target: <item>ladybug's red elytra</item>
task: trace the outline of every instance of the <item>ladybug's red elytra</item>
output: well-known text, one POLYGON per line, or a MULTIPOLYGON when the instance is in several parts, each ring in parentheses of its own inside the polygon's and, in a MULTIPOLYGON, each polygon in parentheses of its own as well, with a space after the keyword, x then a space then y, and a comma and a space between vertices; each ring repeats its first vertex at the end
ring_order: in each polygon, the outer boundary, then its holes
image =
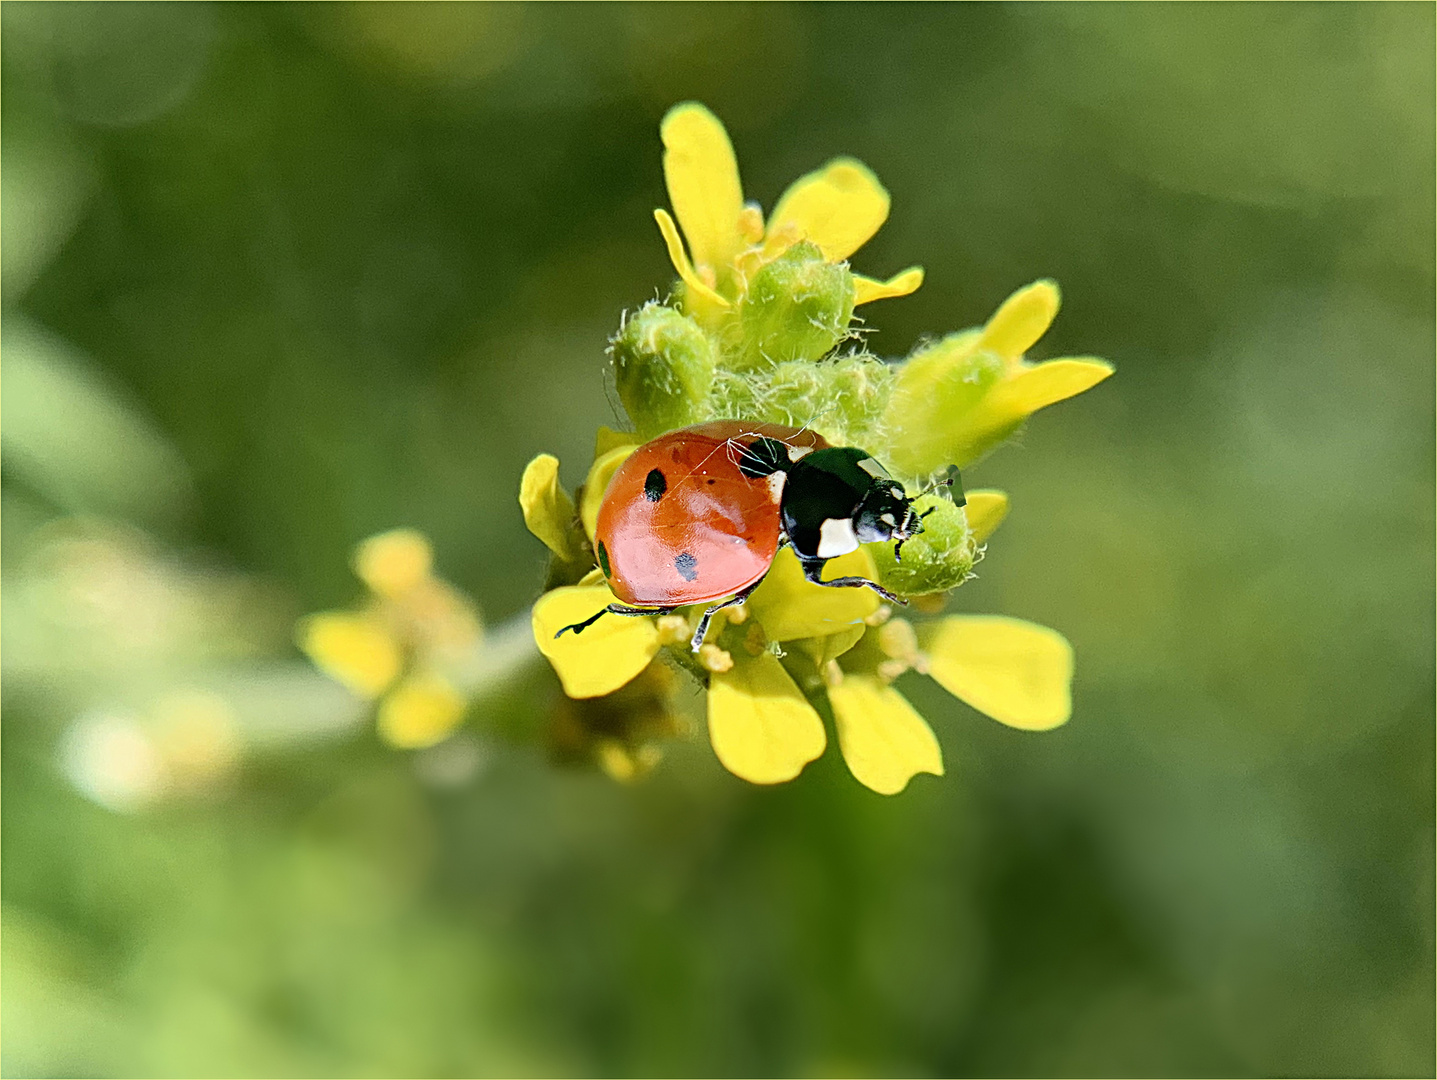
POLYGON ((875 582, 856 576, 820 579, 827 560, 856 550, 861 543, 896 540, 895 556, 906 539, 922 531, 922 522, 902 488, 871 455, 861 449, 833 447, 814 432, 780 425, 720 420, 670 432, 637 448, 615 472, 605 491, 595 530, 595 553, 610 590, 623 603, 611 604, 587 620, 559 630, 580 632, 606 613, 629 616, 660 616, 687 605, 708 604, 690 644, 698 652, 714 612, 741 603, 760 585, 782 545, 792 546, 808 581, 828 587, 868 587, 891 602, 905 603, 875 582))

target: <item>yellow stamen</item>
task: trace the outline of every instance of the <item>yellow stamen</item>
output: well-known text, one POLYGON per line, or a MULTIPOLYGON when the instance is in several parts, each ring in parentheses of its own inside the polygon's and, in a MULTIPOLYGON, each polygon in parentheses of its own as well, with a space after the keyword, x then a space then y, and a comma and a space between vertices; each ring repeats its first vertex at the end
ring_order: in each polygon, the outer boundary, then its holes
POLYGON ((734 660, 731 654, 713 643, 703 644, 698 654, 700 662, 708 671, 715 673, 721 673, 729 671, 734 667, 734 660))

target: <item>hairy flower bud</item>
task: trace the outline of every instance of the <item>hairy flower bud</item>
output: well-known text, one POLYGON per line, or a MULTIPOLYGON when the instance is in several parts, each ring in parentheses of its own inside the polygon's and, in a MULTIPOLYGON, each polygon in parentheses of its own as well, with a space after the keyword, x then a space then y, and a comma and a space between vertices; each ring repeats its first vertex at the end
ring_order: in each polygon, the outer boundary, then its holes
POLYGON ((650 303, 628 318, 611 343, 610 353, 614 368, 618 393, 640 436, 647 438, 703 420, 714 373, 713 348, 706 334, 691 318, 669 307, 650 303))
POLYGON ((736 416, 816 430, 835 445, 876 446, 876 427, 886 404, 893 375, 888 365, 869 355, 854 355, 818 363, 793 361, 746 373, 719 372, 715 382, 712 404, 714 416, 736 416))
POLYGON ((962 584, 969 576, 977 554, 977 546, 969 529, 963 508, 946 498, 927 494, 914 502, 916 511, 928 514, 923 519, 924 531, 904 542, 901 551, 901 563, 894 558, 893 544, 870 545, 881 584, 902 596, 915 596, 950 590, 962 584))
POLYGON ((1003 376, 1006 365, 1001 356, 979 347, 982 339, 976 330, 951 334, 919 351, 897 369, 885 416, 890 443, 887 449, 887 464, 901 475, 916 477, 932 474, 950 464, 965 465, 976 455, 967 438, 965 420, 1003 376))
POLYGON ((793 245, 782 255, 765 265, 754 277, 739 308, 738 330, 742 340, 732 358, 732 365, 737 371, 791 361, 812 361, 823 357, 847 336, 855 301, 855 285, 846 264, 827 262, 817 245, 805 242, 793 245))

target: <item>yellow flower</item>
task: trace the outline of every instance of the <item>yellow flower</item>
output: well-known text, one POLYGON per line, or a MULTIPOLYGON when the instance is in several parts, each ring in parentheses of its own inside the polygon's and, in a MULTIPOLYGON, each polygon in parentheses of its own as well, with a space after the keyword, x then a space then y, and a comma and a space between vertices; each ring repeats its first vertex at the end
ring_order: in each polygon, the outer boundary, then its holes
POLYGON ((925 475, 955 464, 964 467, 1010 436, 1033 412, 1083 392, 1107 378, 1114 370, 1110 362, 1092 357, 1066 357, 1033 364, 1023 356, 1043 336, 1057 314, 1061 297, 1056 283, 1044 280, 1033 283, 1009 296, 983 328, 953 333, 914 354, 896 371, 895 384, 883 415, 890 438, 888 465, 904 474, 925 475))
MULTIPOLYGON (((780 551, 763 582, 743 604, 719 612, 697 653, 689 650, 698 607, 660 617, 604 616, 581 633, 557 634, 617 601, 594 564, 594 527, 609 480, 640 441, 705 420, 728 419, 807 426, 839 445, 863 446, 901 478, 916 484, 974 459, 1013 433, 1035 410, 1082 391, 1112 373, 1105 361, 1072 357, 1035 365, 1024 357, 1057 313, 1057 287, 1041 281, 1011 297, 983 328, 949 336, 892 365, 861 349, 841 355, 856 304, 914 291, 924 275, 916 266, 885 282, 850 275, 846 262, 887 220, 890 197, 865 165, 839 158, 790 185, 765 221, 760 207, 745 202, 733 149, 721 123, 698 103, 671 108, 661 126, 665 174, 673 213, 654 212, 681 284, 679 303, 650 303, 626 316, 610 345, 615 387, 637 433, 601 431, 587 479, 573 499, 557 484, 558 460, 542 454, 526 468, 519 496, 527 526, 552 551, 546 591, 530 612, 534 638, 570 699, 557 730, 614 776, 631 780, 657 759, 651 738, 671 728, 670 671, 680 666, 705 686, 708 732, 718 761, 739 777, 762 785, 789 781, 825 750, 829 717, 853 776, 876 792, 895 794, 918 772, 943 774, 939 741, 892 683, 908 670, 930 675, 949 692, 1005 724, 1034 731, 1054 727, 1069 718, 1072 651, 1060 634, 1020 620, 958 614, 913 627, 865 589, 828 589, 806 581, 791 550, 780 551), (623 719, 647 714, 670 718, 657 725, 623 719)), ((925 614, 939 614, 949 591, 962 584, 1009 506, 1002 492, 975 491, 965 506, 930 491, 914 498, 927 526, 902 552, 883 544, 835 558, 825 573, 880 580, 925 614)))
POLYGON ((448 737, 461 722, 468 703, 458 685, 482 638, 481 624, 470 602, 432 572, 432 549, 427 539, 414 530, 400 529, 373 536, 357 546, 352 565, 369 590, 369 599, 356 610, 315 613, 299 621, 297 643, 317 667, 361 697, 379 701, 377 718, 380 737, 398 748, 417 748, 432 745, 448 737))
MULTIPOLYGON (((654 213, 675 269, 686 286, 685 306, 707 322, 719 317, 743 296, 757 271, 803 240, 815 244, 829 263, 842 263, 872 237, 887 219, 891 197, 868 168, 852 158, 839 158, 794 182, 781 196, 766 224, 758 204, 744 201, 736 157, 723 124, 704 106, 690 101, 671 108, 661 124, 665 176, 674 216, 659 208, 654 213)), ((910 267, 885 282, 854 275, 856 304, 910 294, 923 284, 923 268, 910 267)))
MULTIPOLYGON (((1057 633, 1018 620, 956 615, 938 622, 920 650, 911 628, 902 620, 883 621, 888 610, 868 589, 826 589, 807 582, 792 551, 783 550, 760 587, 742 606, 718 614, 704 650, 695 658, 687 645, 697 611, 662 618, 606 616, 581 633, 555 637, 560 629, 589 616, 615 600, 596 569, 576 583, 551 589, 534 604, 532 622, 536 645, 550 661, 570 699, 606 699, 662 665, 661 652, 706 680, 708 733, 717 758, 732 773, 756 784, 790 781, 826 749, 826 729, 815 700, 831 704, 842 753, 855 777, 877 793, 900 792, 916 772, 943 773, 938 743, 924 721, 888 683, 910 667, 929 673, 951 693, 1006 724, 1038 730, 1067 720, 1072 651, 1057 633), (851 656, 859 658, 846 675, 834 661, 851 656)), ((557 554, 573 547, 571 501, 548 494, 548 486, 527 475, 521 486, 521 505, 528 528, 557 554)), ((591 542, 596 507, 609 477, 634 447, 622 443, 598 455, 584 485, 579 516, 591 542)), ((974 492, 975 535, 984 540, 1006 513, 1007 499, 999 492, 974 492)), ((826 576, 876 574, 872 555, 864 548, 833 560, 826 576)), ((599 757, 611 774, 629 776, 630 750, 626 756, 599 757)), ((553 459, 545 455, 532 461, 528 471, 550 476, 553 459)))

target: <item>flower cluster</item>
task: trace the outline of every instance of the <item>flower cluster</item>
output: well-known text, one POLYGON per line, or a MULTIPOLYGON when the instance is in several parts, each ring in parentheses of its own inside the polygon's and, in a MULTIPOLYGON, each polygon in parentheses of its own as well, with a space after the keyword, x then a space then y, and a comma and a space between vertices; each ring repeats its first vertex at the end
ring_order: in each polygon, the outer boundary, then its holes
POLYGON ((454 587, 434 575, 432 550, 426 538, 410 529, 396 529, 367 539, 356 547, 352 566, 370 594, 358 609, 316 613, 299 622, 297 641, 316 666, 364 699, 378 702, 377 720, 380 737, 397 748, 418 748, 434 745, 451 735, 469 707, 467 694, 482 637, 481 623, 472 605, 454 587))
MULTIPOLYGON (((744 604, 721 612, 697 656, 687 650, 698 610, 652 618, 605 617, 581 634, 555 634, 615 601, 593 561, 595 521, 610 477, 639 444, 671 429, 722 418, 811 428, 835 445, 862 446, 913 487, 974 461, 1015 434, 1034 411, 1088 389, 1112 373, 1108 363, 1084 356, 1031 363, 1024 357, 1058 312, 1058 288, 1043 280, 1014 293, 983 327, 948 335, 893 363, 871 355, 854 327, 855 306, 913 292, 924 281, 922 268, 912 267, 884 281, 853 274, 846 261, 885 223, 890 196, 862 163, 840 158, 792 184, 765 221, 761 208, 744 200, 734 153, 721 122, 699 104, 674 107, 663 121, 664 167, 673 213, 654 212, 679 280, 668 303, 651 303, 627 316, 610 347, 617 389, 635 431, 600 430, 592 465, 575 501, 558 483, 558 460, 544 454, 529 463, 519 498, 528 527, 552 552, 547 590, 532 610, 535 642, 552 664, 569 699, 597 703, 639 684, 663 687, 670 666, 685 669, 706 687, 709 735, 718 759, 734 774, 758 784, 789 781, 826 748, 828 715, 852 773, 875 792, 896 793, 918 772, 943 773, 941 754, 933 733, 892 684, 907 671, 928 675, 954 695, 1005 724, 1034 731, 1058 726, 1070 716, 1071 647, 1058 633, 1014 618, 956 615, 909 623, 866 589, 827 589, 805 582, 792 552, 782 550, 764 581, 744 604)), ((900 564, 889 545, 871 545, 834 560, 828 575, 854 574, 872 578, 934 616, 970 572, 1009 505, 1002 492, 974 491, 964 502, 929 493, 918 500, 926 530, 906 544, 900 564)), ((643 733, 626 729, 622 744, 629 764, 654 759, 643 733)))

